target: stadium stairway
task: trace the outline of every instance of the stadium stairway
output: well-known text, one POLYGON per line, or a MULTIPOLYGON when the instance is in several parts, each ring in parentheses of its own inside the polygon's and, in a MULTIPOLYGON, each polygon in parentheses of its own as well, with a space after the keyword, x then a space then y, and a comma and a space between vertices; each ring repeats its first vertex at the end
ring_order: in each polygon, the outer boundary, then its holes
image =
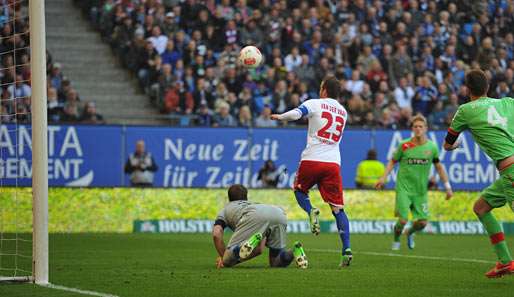
POLYGON ((136 79, 130 76, 129 71, 120 67, 109 46, 102 41, 99 33, 93 30, 78 8, 74 6, 72 0, 46 0, 45 3, 47 48, 53 57, 53 62, 61 63, 64 76, 69 78, 73 86, 78 92, 82 102, 92 101, 96 103, 98 113, 104 116, 107 123, 112 124, 133 124, 162 125, 170 122, 160 118, 156 108, 152 107, 147 96, 138 92, 136 79))

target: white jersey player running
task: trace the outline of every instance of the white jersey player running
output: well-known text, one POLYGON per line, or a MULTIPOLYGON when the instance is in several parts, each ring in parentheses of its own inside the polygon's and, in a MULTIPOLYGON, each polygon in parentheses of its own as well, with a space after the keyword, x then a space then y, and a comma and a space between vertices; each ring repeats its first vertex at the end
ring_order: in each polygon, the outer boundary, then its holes
POLYGON ((314 161, 335 163, 340 165, 340 156, 339 145, 347 117, 346 109, 336 100, 329 98, 324 99, 312 99, 305 102, 298 108, 291 111, 296 112, 300 112, 302 116, 308 117, 308 127, 307 144, 301 156, 302 161, 307 160, 314 161))
POLYGON ((339 146, 347 118, 347 113, 344 107, 336 100, 339 96, 340 83, 335 77, 329 76, 322 81, 320 88, 320 99, 312 99, 302 103, 299 107, 282 114, 275 114, 270 117, 275 120, 293 121, 304 117, 308 118, 308 127, 307 144, 302 154, 294 185, 295 196, 298 203, 309 215, 311 230, 314 234, 318 235, 320 231, 319 216, 319 210, 311 205, 308 194, 309 189, 317 185, 323 200, 329 204, 336 221, 342 243, 341 267, 349 266, 352 259, 350 244, 349 222, 343 208, 344 202, 343 198, 342 181, 340 173, 340 155, 339 146))

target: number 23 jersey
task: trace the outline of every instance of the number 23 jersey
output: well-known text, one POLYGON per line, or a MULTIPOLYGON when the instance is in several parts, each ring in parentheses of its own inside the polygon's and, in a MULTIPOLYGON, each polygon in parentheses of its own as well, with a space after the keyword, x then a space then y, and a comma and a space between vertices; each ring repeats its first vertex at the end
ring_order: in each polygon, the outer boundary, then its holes
POLYGON ((304 117, 308 117, 308 127, 307 144, 301 155, 301 160, 306 160, 335 163, 340 164, 340 154, 339 145, 347 119, 347 112, 343 106, 336 100, 328 98, 322 99, 311 99, 306 101, 298 107, 304 117))

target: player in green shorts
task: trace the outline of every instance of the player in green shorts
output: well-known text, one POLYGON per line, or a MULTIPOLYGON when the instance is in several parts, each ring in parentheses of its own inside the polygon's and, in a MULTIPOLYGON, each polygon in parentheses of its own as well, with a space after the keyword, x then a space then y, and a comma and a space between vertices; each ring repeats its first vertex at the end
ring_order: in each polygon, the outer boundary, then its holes
POLYGON ((459 146, 458 135, 465 130, 469 130, 475 141, 480 147, 495 163, 500 173, 500 178, 482 192, 480 197, 475 203, 473 209, 489 235, 492 244, 499 261, 491 270, 486 273, 487 277, 492 278, 514 273, 514 262, 507 247, 501 225, 492 214, 491 209, 502 207, 506 204, 514 210, 514 98, 493 99, 487 97, 489 86, 487 78, 483 71, 476 69, 466 74, 465 84, 469 91, 471 101, 459 107, 448 130, 444 145, 445 150, 453 150, 459 146))
POLYGON ((411 211, 413 219, 412 227, 407 230, 407 245, 409 249, 413 249, 415 245, 413 236, 415 232, 423 230, 427 224, 429 214, 428 207, 428 181, 432 164, 434 164, 437 171, 441 179, 445 186, 447 200, 451 198, 453 193, 443 166, 439 163, 439 152, 436 144, 426 137, 427 127, 427 120, 421 115, 417 115, 413 117, 411 125, 414 136, 401 142, 394 154, 391 160, 387 164, 385 172, 376 184, 376 189, 381 189, 395 164, 399 162, 399 168, 396 181, 396 192, 395 215, 399 218, 394 228, 394 240, 392 246, 393 250, 400 250, 400 238, 405 225, 408 221, 409 210, 411 211))

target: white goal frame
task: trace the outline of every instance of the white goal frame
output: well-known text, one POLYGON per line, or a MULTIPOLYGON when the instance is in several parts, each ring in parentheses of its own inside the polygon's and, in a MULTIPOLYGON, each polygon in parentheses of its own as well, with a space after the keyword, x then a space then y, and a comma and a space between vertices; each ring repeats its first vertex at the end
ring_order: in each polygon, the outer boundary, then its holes
POLYGON ((30 47, 31 80, 32 92, 31 104, 32 115, 32 184, 33 206, 33 265, 32 269, 33 275, 32 280, 37 284, 45 285, 49 283, 48 246, 48 161, 47 126, 47 94, 46 89, 47 85, 46 72, 46 49, 45 10, 44 1, 29 1, 30 47))
POLYGON ((31 100, 32 158, 32 198, 33 202, 32 209, 32 233, 32 276, 0 277, 0 281, 13 281, 32 282, 42 285, 48 285, 49 276, 48 259, 48 164, 47 131, 47 97, 46 88, 47 84, 46 69, 46 42, 44 0, 29 0, 30 52, 31 82, 32 93, 31 100))

